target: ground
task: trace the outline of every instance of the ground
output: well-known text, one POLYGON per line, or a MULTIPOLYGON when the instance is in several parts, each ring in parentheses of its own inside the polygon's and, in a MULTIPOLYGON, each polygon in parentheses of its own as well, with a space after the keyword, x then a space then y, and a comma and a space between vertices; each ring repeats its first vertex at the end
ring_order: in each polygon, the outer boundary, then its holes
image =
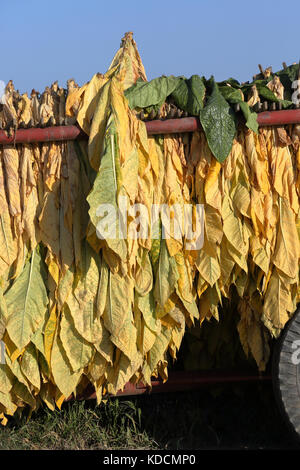
POLYGON ((294 441, 277 408, 270 383, 234 384, 210 386, 195 392, 186 392, 154 395, 135 398, 113 398, 97 407, 94 401, 66 403, 60 411, 52 412, 42 408, 27 422, 25 414, 21 419, 11 419, 5 428, 0 428, 0 450, 11 449, 146 449, 300 449, 300 445, 294 441))

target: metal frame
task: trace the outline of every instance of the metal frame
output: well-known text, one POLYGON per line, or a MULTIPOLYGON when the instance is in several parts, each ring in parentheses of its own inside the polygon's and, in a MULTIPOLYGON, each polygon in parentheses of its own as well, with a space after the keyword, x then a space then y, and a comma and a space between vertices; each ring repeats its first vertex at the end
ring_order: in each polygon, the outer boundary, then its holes
MULTIPOLYGON (((74 140, 78 138, 88 139, 87 135, 82 132, 78 126, 73 125, 61 126, 42 128, 19 129, 11 136, 7 136, 4 130, 0 130, 0 144, 5 145, 11 145, 21 143, 29 143, 74 140)), ((184 117, 186 118, 146 121, 145 123, 148 135, 165 134, 193 132, 201 128, 200 123, 198 118, 194 117, 184 117)), ((288 124, 300 124, 300 109, 294 109, 292 110, 268 111, 259 113, 257 119, 259 126, 280 126, 288 124)))
MULTIPOLYGON (((203 387, 209 385, 222 383, 259 382, 270 382, 272 377, 268 374, 259 374, 252 372, 224 370, 214 371, 206 370, 208 371, 174 371, 169 373, 169 378, 165 383, 160 379, 151 379, 151 387, 145 385, 141 383, 134 384, 129 382, 125 385, 124 390, 118 392, 116 396, 124 396, 147 395, 155 393, 166 393, 184 391, 191 391, 198 390, 203 387)), ((83 393, 76 396, 77 401, 78 400, 96 399, 96 394, 91 385, 83 393)), ((65 401, 70 401, 74 399, 73 394, 65 401)))

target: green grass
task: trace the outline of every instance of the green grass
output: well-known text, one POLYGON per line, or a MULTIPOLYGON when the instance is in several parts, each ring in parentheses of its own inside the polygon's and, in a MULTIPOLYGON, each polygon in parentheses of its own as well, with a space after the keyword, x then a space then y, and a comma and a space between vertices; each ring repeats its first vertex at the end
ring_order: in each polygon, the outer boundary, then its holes
POLYGON ((20 420, 11 420, 5 429, 0 429, 0 449, 20 449, 24 450, 43 449, 71 449, 75 450, 90 449, 117 449, 121 448, 132 449, 142 449, 153 448, 153 444, 141 427, 141 409, 132 401, 111 400, 97 407, 94 402, 75 402, 65 404, 62 409, 52 412, 46 408, 39 410, 28 422, 25 416, 20 420))
POLYGON ((0 450, 9 449, 147 449, 212 449, 229 448, 236 449, 253 448, 298 448, 285 426, 276 406, 270 384, 245 384, 208 387, 197 392, 190 392, 154 395, 135 398, 111 399, 97 407, 94 401, 66 403, 60 411, 52 412, 44 408, 35 413, 27 423, 25 415, 20 419, 12 418, 6 427, 0 429, 0 450))

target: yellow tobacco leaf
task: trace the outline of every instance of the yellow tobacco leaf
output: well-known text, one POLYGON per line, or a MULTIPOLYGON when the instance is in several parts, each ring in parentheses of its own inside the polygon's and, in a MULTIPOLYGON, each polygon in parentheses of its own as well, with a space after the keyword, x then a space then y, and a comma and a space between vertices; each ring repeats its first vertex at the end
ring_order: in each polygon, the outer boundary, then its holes
POLYGON ((224 195, 222 206, 222 214, 224 235, 225 235, 227 239, 234 248, 238 252, 242 255, 245 255, 247 251, 247 246, 245 238, 244 240, 244 235, 242 223, 239 217, 237 217, 232 206, 232 204, 228 196, 224 195))
POLYGON ((90 135, 90 128, 94 113, 96 109, 100 91, 107 81, 107 77, 97 72, 92 78, 85 86, 84 91, 80 96, 81 98, 81 102, 79 110, 77 114, 77 121, 86 134, 90 135))
POLYGON ((148 251, 141 248, 139 248, 135 273, 135 290, 142 296, 144 296, 150 292, 153 286, 153 277, 152 268, 149 256, 148 251))
POLYGON ((19 350, 14 343, 13 343, 8 334, 7 331, 6 331, 4 335, 3 340, 5 344, 7 353, 9 356, 12 362, 14 362, 18 357, 22 355, 23 351, 24 350, 19 350))
POLYGON ((40 396, 43 401, 48 407, 51 411, 54 411, 55 407, 55 401, 54 399, 55 395, 55 391, 54 393, 55 388, 53 384, 49 382, 48 383, 44 383, 41 385, 40 396))
POLYGON ((73 288, 66 299, 67 304, 73 319, 75 327, 78 332, 87 342, 92 343, 99 342, 102 335, 102 330, 100 321, 100 317, 97 310, 97 300, 99 277, 100 262, 99 257, 85 240, 82 244, 82 263, 81 268, 82 272, 78 275, 73 288))
POLYGON ((110 89, 111 83, 107 82, 100 90, 99 94, 97 96, 97 102, 95 111, 93 117, 92 123, 90 128, 89 139, 88 154, 90 163, 93 169, 98 170, 100 162, 102 151, 106 126, 110 111, 109 112, 110 100, 110 89))
POLYGON ((217 210, 210 205, 206 205, 205 210, 205 228, 206 234, 208 241, 212 243, 216 243, 220 244, 223 236, 223 226, 221 216, 217 210))
MULTIPOLYGON (((93 346, 82 337, 79 334, 75 327, 73 319, 69 308, 65 305, 62 312, 60 323, 60 328, 59 335, 63 348, 64 349, 69 362, 72 368, 73 372, 82 371, 84 367, 88 365, 93 355, 94 351, 93 346)), ((53 356, 53 350, 52 353, 53 356)))
POLYGON ((2 156, 4 169, 5 181, 7 186, 8 200, 9 209, 11 216, 17 221, 15 222, 20 223, 21 211, 19 172, 19 162, 20 158, 17 149, 13 148, 14 147, 4 146, 2 156))
POLYGON ((40 389, 41 381, 38 361, 37 352, 33 344, 31 342, 26 348, 21 360, 21 370, 24 375, 27 379, 35 388, 38 392, 40 389))
POLYGON ((133 305, 133 291, 134 285, 132 280, 125 276, 119 275, 121 274, 109 272, 107 300, 105 310, 103 314, 104 325, 111 335, 111 341, 130 359, 134 360, 137 351, 136 344, 136 327, 135 329, 132 309, 133 305))
MULTIPOLYGON (((13 227, 11 223, 11 219, 8 211, 8 207, 5 199, 2 200, 3 205, 0 208, 0 244, 1 248, 0 255, 0 276, 3 275, 14 262, 18 254, 18 250, 17 241, 13 234, 13 227)), ((0 174, 0 194, 4 187, 4 183, 1 189, 1 172, 0 174)))
POLYGON ((151 331, 147 326, 141 313, 135 304, 134 312, 135 320, 135 325, 137 329, 137 345, 139 350, 144 357, 147 353, 152 347, 154 343, 156 338, 156 334, 151 331))
POLYGON ((106 372, 107 372, 107 368, 108 364, 105 358, 98 352, 96 352, 89 366, 89 373, 94 381, 97 382, 103 377, 104 377, 106 372))
POLYGON ((142 374, 149 385, 151 382, 151 375, 154 370, 157 366, 159 362, 164 360, 164 357, 172 336, 172 331, 169 327, 162 326, 161 334, 157 337, 155 342, 153 346, 149 352, 147 356, 147 363, 143 364, 142 374))
POLYGON ((56 392, 55 399, 56 407, 57 405, 58 409, 61 409, 61 407, 66 398, 58 389, 56 392))
POLYGON ((198 260, 197 258, 196 265, 198 270, 203 279, 212 287, 221 275, 220 263, 216 255, 212 256, 205 251, 205 249, 201 249, 199 253, 198 260))
POLYGON ((298 276, 300 251, 299 244, 299 239, 296 226, 296 218, 287 201, 285 198, 279 198, 279 225, 274 255, 273 258, 273 262, 276 266, 279 269, 291 278, 295 278, 298 276))
POLYGON ((108 70, 107 75, 109 75, 117 70, 123 85, 123 89, 125 90, 131 86, 140 78, 145 81, 147 81, 145 70, 135 43, 132 32, 127 32, 122 39, 120 48, 115 55, 112 61, 108 70))
POLYGON ((65 111, 66 116, 74 116, 74 109, 71 109, 75 107, 77 108, 81 98, 81 96, 85 91, 87 87, 87 83, 82 87, 75 88, 70 92, 69 92, 66 100, 65 111))
POLYGON ((205 194, 207 194, 209 190, 214 184, 218 178, 218 176, 222 167, 221 163, 219 162, 213 157, 209 168, 205 182, 204 191, 205 189, 205 194))
POLYGON ((102 334, 101 340, 93 345, 98 352, 104 357, 109 364, 113 364, 113 360, 114 352, 115 347, 110 338, 110 334, 108 330, 104 327, 104 322, 101 318, 102 334))
POLYGON ((171 257, 168 252, 165 240, 162 240, 160 250, 159 262, 156 281, 154 288, 154 295, 155 299, 160 306, 163 307, 175 289, 176 284, 179 277, 177 266, 175 258, 171 257))
POLYGON ((268 171, 268 162, 265 155, 262 153, 260 153, 260 148, 258 138, 258 136, 252 131, 249 130, 245 132, 245 146, 246 154, 251 171, 252 177, 252 182, 256 188, 260 190, 263 194, 267 194, 270 189, 270 185, 268 171))
POLYGON ((108 392, 115 394, 119 391, 124 389, 124 387, 129 380, 134 374, 141 366, 143 362, 142 354, 137 351, 133 359, 131 360, 128 359, 127 355, 121 353, 119 357, 112 367, 109 367, 107 373, 108 388, 108 392))
POLYGON ((81 372, 73 372, 70 365, 60 339, 58 336, 57 331, 54 338, 52 349, 51 360, 51 369, 55 383, 60 391, 65 397, 69 397, 75 390, 81 376, 81 372))
POLYGON ((17 360, 12 363, 8 358, 7 361, 7 367, 11 370, 12 374, 18 379, 14 381, 12 392, 17 397, 23 402, 29 404, 32 409, 36 409, 36 401, 33 396, 31 390, 32 387, 30 386, 28 381, 22 373, 19 361, 17 360))
POLYGON ((293 311, 293 305, 291 299, 291 293, 288 286, 285 284, 275 268, 270 278, 264 299, 262 321, 266 326, 274 337, 277 337, 289 318, 289 314, 293 311))
POLYGON ((218 318, 218 311, 219 299, 220 301, 215 284, 213 287, 208 287, 202 295, 199 302, 199 304, 200 324, 202 323, 204 319, 208 319, 208 320, 213 316, 215 316, 217 320, 218 318))
POLYGON ((0 417, 1 423, 3 426, 6 426, 7 422, 8 424, 8 420, 5 416, 4 413, 0 413, 0 417))
POLYGON ((237 327, 242 345, 247 356, 248 356, 250 351, 257 364, 260 371, 264 371, 270 355, 270 350, 268 344, 268 339, 260 320, 258 319, 245 300, 241 300, 239 306, 239 310, 241 314, 241 319, 237 327))
POLYGON ((186 261, 182 252, 178 252, 175 256, 178 274, 179 276, 177 281, 179 293, 180 298, 188 302, 193 302, 192 285, 192 280, 189 274, 189 266, 186 261))
POLYGON ((250 195, 250 189, 249 187, 245 185, 244 180, 240 179, 237 184, 236 188, 232 196, 232 199, 235 206, 239 211, 241 214, 247 217, 250 217, 250 210, 249 212, 251 200, 250 195))
POLYGON ((45 326, 44 334, 44 338, 45 356, 48 363, 49 365, 51 362, 51 355, 52 347, 56 329, 57 323, 57 318, 56 305, 50 310, 50 314, 45 326))

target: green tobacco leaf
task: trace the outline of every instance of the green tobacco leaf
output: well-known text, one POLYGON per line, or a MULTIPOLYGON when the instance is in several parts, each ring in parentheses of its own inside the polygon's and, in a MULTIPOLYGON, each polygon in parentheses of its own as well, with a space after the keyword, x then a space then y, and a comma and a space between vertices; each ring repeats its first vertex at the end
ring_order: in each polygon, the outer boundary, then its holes
POLYGON ((38 251, 33 251, 30 261, 27 262, 20 276, 15 281, 10 289, 6 293, 4 297, 6 301, 8 313, 7 326, 7 330, 10 337, 16 346, 21 350, 30 342, 31 338, 45 319, 47 310, 48 298, 44 280, 45 278, 45 269, 44 264, 38 251))
POLYGON ((153 111, 154 111, 156 115, 157 114, 161 107, 164 102, 160 102, 162 103, 159 103, 155 105, 146 107, 145 109, 144 107, 144 111, 149 114, 153 111))
POLYGON ((203 104, 206 90, 202 78, 197 75, 193 75, 188 81, 189 92, 188 112, 191 114, 198 115, 203 108, 203 104))
POLYGON ((218 86, 227 86, 227 84, 231 85, 231 87, 236 88, 241 88, 241 86, 239 82, 235 79, 231 77, 231 78, 228 79, 224 81, 220 82, 218 82, 218 86))
POLYGON ((246 122, 247 127, 257 133, 258 131, 257 114, 251 110, 248 104, 242 100, 242 96, 239 90, 228 86, 219 86, 219 89, 225 99, 230 103, 234 104, 238 103, 244 115, 246 122))
POLYGON ((277 97, 275 95, 264 83, 257 83, 256 85, 259 95, 265 99, 269 101, 273 101, 277 102, 279 101, 277 97))
POLYGON ((219 86, 219 90, 224 98, 231 103, 235 104, 236 103, 240 103, 242 100, 242 96, 240 91, 230 86, 219 86))
POLYGON ((183 79, 179 80, 178 84, 175 89, 172 93, 171 95, 174 100, 176 105, 181 109, 187 111, 188 106, 189 94, 189 90, 188 83, 187 79, 183 78, 183 79))
POLYGON ((251 110, 249 106, 246 102, 241 101, 239 104, 242 112, 243 112, 246 122, 247 127, 252 130, 256 133, 258 133, 258 126, 257 117, 257 113, 251 110))
POLYGON ((275 102, 279 102, 281 103, 283 108, 286 108, 293 104, 291 103, 293 102, 286 100, 282 100, 278 99, 275 95, 265 84, 261 83, 256 83, 256 85, 259 95, 263 98, 268 101, 275 102))
POLYGON ((290 66, 289 66, 285 69, 280 70, 276 75, 278 75, 282 84, 284 87, 284 97, 286 100, 290 100, 293 92, 292 85, 293 82, 298 79, 299 64, 294 64, 290 66))
POLYGON ((203 110, 203 103, 205 95, 205 86, 202 78, 197 75, 193 75, 189 80, 181 79, 178 85, 172 94, 173 99, 179 108, 184 110, 188 112, 189 114, 198 116, 202 108, 203 110))
POLYGON ((213 90, 204 109, 200 113, 200 120, 203 128, 206 135, 209 147, 215 157, 219 162, 223 162, 226 158, 231 150, 233 141, 236 131, 236 126, 234 113, 230 106, 222 95, 218 88, 217 84, 213 81, 213 90))
POLYGON ((174 91, 178 84, 181 79, 180 77, 169 76, 169 77, 164 76, 153 79, 151 82, 146 82, 142 80, 138 80, 134 85, 125 91, 125 95, 128 100, 130 108, 144 108, 162 103, 163 103, 170 94, 174 91))

